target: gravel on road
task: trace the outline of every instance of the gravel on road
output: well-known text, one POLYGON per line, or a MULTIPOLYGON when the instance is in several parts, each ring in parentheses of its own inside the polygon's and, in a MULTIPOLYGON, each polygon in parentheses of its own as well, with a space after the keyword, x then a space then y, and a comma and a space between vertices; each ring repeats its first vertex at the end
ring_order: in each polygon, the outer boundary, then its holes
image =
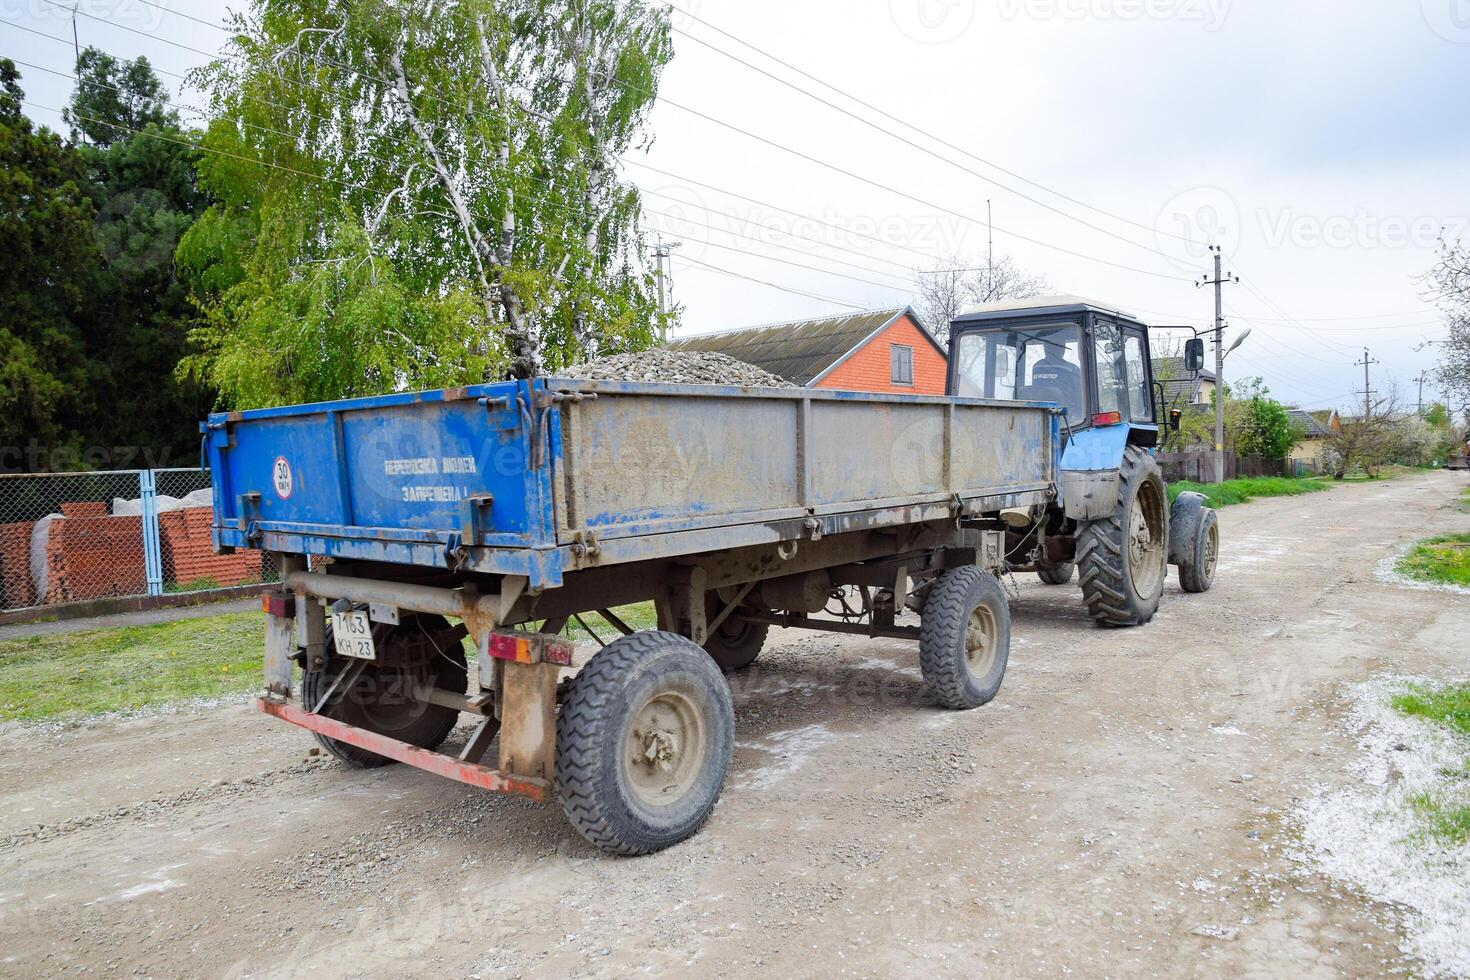
POLYGON ((539 808, 400 766, 358 771, 325 760, 305 733, 236 704, 147 718, 97 720, 57 730, 0 730, 0 975, 27 976, 624 977, 635 973, 732 977, 767 971, 784 977, 1333 976, 1424 975, 1404 912, 1303 861, 1297 803, 1362 781, 1350 766, 1361 750, 1344 724, 1353 687, 1385 672, 1462 678, 1470 608, 1463 596, 1398 588, 1373 578, 1374 563, 1430 529, 1470 531, 1470 515, 1444 507, 1464 486, 1453 474, 1416 473, 1397 480, 1234 506, 1220 512, 1221 564, 1213 591, 1185 596, 1172 575, 1158 617, 1143 628, 1105 631, 1090 624, 1077 591, 1018 576, 1010 667, 998 699, 975 712, 938 711, 924 688, 911 642, 778 631, 753 668, 731 678, 737 741, 725 791, 707 826, 690 841, 648 858, 610 859, 580 839, 555 805, 539 808))

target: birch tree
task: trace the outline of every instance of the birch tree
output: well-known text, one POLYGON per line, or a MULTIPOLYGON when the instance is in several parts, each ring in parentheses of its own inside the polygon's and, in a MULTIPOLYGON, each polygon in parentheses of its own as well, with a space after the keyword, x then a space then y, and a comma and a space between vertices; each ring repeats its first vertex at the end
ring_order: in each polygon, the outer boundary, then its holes
POLYGON ((180 246, 180 263, 192 272, 204 318, 189 369, 204 373, 236 402, 262 403, 479 381, 506 374, 528 377, 600 354, 646 347, 656 334, 654 283, 637 223, 639 195, 620 175, 618 156, 648 144, 647 123, 661 72, 671 55, 668 7, 639 0, 454 0, 358 3, 341 0, 258 0, 232 23, 235 34, 223 57, 197 76, 215 115, 206 138, 205 181, 222 200, 180 246))
POLYGON ((1444 391, 1470 420, 1470 250, 1460 242, 1441 239, 1438 260, 1425 279, 1431 291, 1430 297, 1442 305, 1450 335, 1442 342, 1437 377, 1444 391))
POLYGON ((954 256, 946 261, 939 261, 926 270, 916 270, 916 280, 921 317, 942 344, 948 340, 952 320, 969 305, 1038 296, 1050 288, 1045 278, 1026 274, 1011 255, 1002 255, 991 264, 970 265, 963 256, 954 256))

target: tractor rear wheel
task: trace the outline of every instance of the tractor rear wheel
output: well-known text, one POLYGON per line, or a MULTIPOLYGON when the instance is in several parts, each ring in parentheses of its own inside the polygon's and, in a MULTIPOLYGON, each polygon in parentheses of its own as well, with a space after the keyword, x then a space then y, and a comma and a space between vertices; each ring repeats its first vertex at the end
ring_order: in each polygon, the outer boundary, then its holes
POLYGON ((1117 499, 1112 515, 1083 524, 1077 536, 1077 564, 1085 603, 1094 622, 1108 626, 1137 626, 1149 622, 1157 611, 1167 570, 1168 548, 1168 513, 1167 492, 1157 461, 1143 449, 1129 445, 1120 468, 1117 499))

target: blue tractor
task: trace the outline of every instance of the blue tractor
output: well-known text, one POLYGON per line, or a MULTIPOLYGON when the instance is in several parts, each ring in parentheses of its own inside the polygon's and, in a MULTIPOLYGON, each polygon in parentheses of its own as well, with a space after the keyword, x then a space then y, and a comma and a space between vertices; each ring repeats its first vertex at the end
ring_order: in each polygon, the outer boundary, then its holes
MULTIPOLYGON (((951 324, 948 392, 963 397, 1055 403, 1063 411, 1059 493, 1050 504, 1005 512, 1007 564, 1013 571, 1035 571, 1044 583, 1063 586, 1077 573, 1089 615, 1102 626, 1136 626, 1150 621, 1159 606, 1169 564, 1177 565, 1180 585, 1187 592, 1204 592, 1212 586, 1218 559, 1217 517, 1200 494, 1184 493, 1171 506, 1156 455, 1163 431, 1179 428, 1178 412, 1165 413, 1153 375, 1148 327, 1137 318, 1106 304, 1065 296, 986 304, 965 310, 951 324)), ((1196 339, 1186 344, 1185 369, 1195 373, 1203 366, 1203 342, 1196 339)))

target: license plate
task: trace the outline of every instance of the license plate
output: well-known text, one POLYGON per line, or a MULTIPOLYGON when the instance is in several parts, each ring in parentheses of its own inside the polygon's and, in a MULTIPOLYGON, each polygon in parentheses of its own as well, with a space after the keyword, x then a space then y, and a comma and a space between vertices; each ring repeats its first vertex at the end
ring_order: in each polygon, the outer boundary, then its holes
POLYGON ((335 647, 337 654, 344 657, 371 661, 377 658, 372 633, 372 628, 368 613, 356 611, 333 613, 333 628, 335 647))

